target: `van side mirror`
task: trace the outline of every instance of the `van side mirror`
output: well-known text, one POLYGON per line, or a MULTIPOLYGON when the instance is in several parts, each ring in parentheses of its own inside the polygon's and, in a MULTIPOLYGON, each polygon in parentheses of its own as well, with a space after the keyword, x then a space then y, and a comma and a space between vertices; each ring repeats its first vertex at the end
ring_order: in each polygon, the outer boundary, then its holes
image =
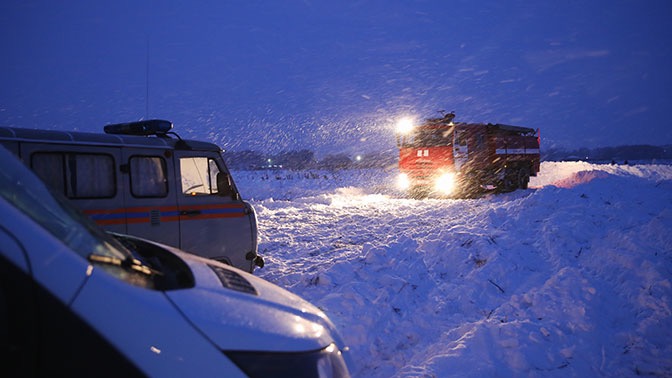
POLYGON ((234 196, 234 192, 229 180, 229 176, 223 172, 218 172, 216 177, 217 185, 217 191, 219 195, 224 197, 228 196, 236 199, 234 196))

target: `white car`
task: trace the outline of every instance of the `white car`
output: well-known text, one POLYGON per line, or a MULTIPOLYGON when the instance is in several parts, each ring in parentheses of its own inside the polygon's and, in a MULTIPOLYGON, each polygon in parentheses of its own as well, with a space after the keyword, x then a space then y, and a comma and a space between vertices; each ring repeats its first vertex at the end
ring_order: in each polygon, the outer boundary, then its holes
POLYGON ((348 377, 349 354, 333 325, 323 312, 295 295, 257 277, 226 265, 145 240, 122 235, 105 233, 57 196, 52 195, 39 179, 12 154, 0 146, 0 337, 0 376, 48 376, 259 377, 348 377))

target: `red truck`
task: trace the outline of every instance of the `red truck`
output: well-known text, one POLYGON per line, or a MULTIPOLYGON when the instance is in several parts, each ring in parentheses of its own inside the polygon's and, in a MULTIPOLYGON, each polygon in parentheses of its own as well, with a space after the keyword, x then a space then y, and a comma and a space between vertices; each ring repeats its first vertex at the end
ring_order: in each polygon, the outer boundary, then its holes
POLYGON ((524 127, 499 124, 470 123, 454 122, 455 113, 449 113, 442 117, 428 119, 417 127, 407 122, 400 123, 397 132, 397 145, 399 149, 399 187, 414 197, 436 196, 463 197, 473 196, 488 190, 504 192, 527 188, 530 176, 536 176, 540 168, 540 145, 539 130, 524 127))

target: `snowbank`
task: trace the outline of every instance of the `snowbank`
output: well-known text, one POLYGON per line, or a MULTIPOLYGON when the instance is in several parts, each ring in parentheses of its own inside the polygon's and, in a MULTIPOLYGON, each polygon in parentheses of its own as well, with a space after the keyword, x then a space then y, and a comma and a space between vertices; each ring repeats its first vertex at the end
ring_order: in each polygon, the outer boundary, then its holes
POLYGON ((564 163, 542 163, 542 173, 529 183, 533 189, 469 200, 409 200, 395 194, 390 188, 394 171, 344 171, 337 174, 276 172, 277 176, 259 177, 264 172, 234 172, 237 184, 257 209, 261 231, 260 250, 268 265, 256 274, 298 294, 322 308, 336 324, 352 350, 354 377, 424 376, 428 377, 511 376, 597 376, 672 375, 672 166, 619 166, 564 163))

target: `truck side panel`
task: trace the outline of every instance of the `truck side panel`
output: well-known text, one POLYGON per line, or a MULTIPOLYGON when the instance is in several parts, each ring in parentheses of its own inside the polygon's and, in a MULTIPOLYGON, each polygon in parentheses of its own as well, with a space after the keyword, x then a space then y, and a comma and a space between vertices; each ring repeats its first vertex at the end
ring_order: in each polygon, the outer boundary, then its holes
POLYGON ((519 166, 523 165, 530 168, 530 174, 535 176, 539 170, 540 161, 539 146, 536 137, 530 136, 508 135, 495 135, 493 140, 494 144, 494 153, 496 157, 494 160, 501 164, 509 165, 514 164, 519 166))

